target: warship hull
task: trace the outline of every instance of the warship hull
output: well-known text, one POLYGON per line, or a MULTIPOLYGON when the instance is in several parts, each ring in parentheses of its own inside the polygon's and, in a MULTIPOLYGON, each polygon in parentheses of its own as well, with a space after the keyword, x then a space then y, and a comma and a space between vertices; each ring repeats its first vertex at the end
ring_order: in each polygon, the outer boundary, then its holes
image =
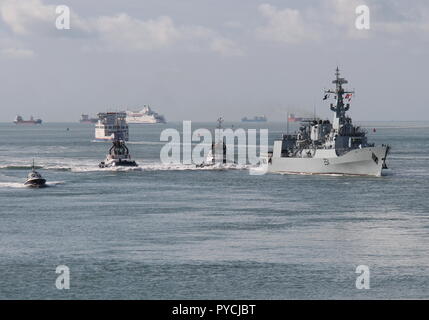
POLYGON ((378 176, 382 176, 382 171, 386 166, 385 161, 388 151, 388 146, 379 146, 375 147, 368 147, 352 150, 340 156, 332 155, 329 156, 328 152, 317 155, 311 158, 300 158, 276 156, 276 151, 268 161, 268 172, 281 173, 310 174, 332 174, 351 175, 378 176))

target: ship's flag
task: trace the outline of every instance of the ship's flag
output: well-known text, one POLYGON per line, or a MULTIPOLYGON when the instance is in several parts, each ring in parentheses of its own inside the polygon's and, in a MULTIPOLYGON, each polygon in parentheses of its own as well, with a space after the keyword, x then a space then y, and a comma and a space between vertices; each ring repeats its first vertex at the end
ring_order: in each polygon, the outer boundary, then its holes
POLYGON ((345 99, 351 99, 352 95, 353 94, 348 93, 347 95, 346 93, 345 99))

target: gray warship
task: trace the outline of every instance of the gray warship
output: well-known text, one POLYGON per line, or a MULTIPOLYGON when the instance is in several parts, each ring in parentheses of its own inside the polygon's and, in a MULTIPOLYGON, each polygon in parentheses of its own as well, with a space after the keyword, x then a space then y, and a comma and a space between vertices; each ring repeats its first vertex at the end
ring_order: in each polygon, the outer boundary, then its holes
POLYGON ((317 119, 303 121, 298 131, 293 134, 284 134, 281 140, 274 141, 273 149, 264 161, 268 172, 310 174, 332 174, 355 175, 382 176, 382 169, 387 169, 386 158, 391 148, 387 145, 376 146, 372 143, 368 143, 365 130, 352 124, 352 119, 345 114, 350 108, 350 104, 345 101, 350 102, 350 98, 354 91, 346 91, 342 85, 349 83, 345 78, 341 78, 338 66, 335 74, 336 78, 332 83, 336 85, 336 89, 325 90, 324 101, 332 94, 335 98, 335 103, 330 103, 330 110, 334 112, 333 121, 317 119))

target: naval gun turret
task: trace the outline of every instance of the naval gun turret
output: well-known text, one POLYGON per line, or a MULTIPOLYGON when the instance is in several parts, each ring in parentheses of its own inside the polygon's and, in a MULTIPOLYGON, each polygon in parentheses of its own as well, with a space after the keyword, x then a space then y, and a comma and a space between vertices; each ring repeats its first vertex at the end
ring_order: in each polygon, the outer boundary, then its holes
POLYGON ((126 137, 122 129, 123 127, 122 122, 124 121, 123 117, 123 113, 117 113, 115 121, 115 125, 113 125, 111 130, 112 134, 112 146, 109 150, 109 152, 105 160, 99 164, 99 168, 124 167, 137 167, 138 165, 133 159, 132 161, 128 148, 125 144, 126 137))

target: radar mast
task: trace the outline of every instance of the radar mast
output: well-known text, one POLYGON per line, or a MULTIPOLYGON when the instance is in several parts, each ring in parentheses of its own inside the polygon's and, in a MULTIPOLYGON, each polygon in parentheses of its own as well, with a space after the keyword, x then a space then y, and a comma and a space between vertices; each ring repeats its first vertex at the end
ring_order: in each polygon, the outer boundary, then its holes
POLYGON ((324 90, 326 94, 335 94, 336 98, 336 104, 331 104, 330 109, 335 112, 333 124, 333 129, 337 130, 345 123, 346 117, 346 111, 348 111, 350 107, 350 103, 344 104, 344 99, 345 99, 344 95, 349 96, 355 93, 352 91, 348 91, 344 90, 343 85, 349 83, 346 79, 340 77, 340 71, 337 65, 335 75, 336 79, 331 82, 336 85, 335 89, 324 90))

